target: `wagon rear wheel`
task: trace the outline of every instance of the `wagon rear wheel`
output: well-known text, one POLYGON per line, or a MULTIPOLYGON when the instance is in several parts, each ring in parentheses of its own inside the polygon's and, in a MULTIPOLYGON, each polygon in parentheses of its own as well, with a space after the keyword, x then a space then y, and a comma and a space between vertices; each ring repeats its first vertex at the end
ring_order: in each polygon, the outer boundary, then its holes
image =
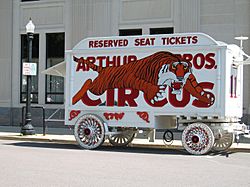
POLYGON ((100 146, 104 142, 105 138, 105 132, 103 122, 98 116, 91 114, 85 114, 78 119, 75 125, 74 132, 75 138, 80 147, 86 149, 94 149, 100 146))
POLYGON ((200 123, 195 123, 188 125, 184 130, 182 136, 182 143, 184 147, 188 152, 192 154, 199 155, 205 154, 209 152, 214 144, 214 136, 212 131, 206 124, 200 123))
POLYGON ((222 133, 219 137, 215 138, 215 142, 212 148, 213 151, 225 151, 230 148, 234 141, 234 135, 233 133, 225 132, 227 133, 222 133))
POLYGON ((133 141, 135 135, 135 131, 133 129, 125 128, 118 128, 117 131, 119 134, 115 134, 108 136, 109 142, 114 146, 126 146, 133 141))

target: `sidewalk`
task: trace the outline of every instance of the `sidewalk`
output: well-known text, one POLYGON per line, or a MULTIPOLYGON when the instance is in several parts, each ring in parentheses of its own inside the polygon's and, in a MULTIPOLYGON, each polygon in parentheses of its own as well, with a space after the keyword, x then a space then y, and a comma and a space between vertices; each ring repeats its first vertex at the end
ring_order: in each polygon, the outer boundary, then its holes
MULTIPOLYGON (((24 136, 20 134, 21 128, 21 127, 0 126, 0 139, 10 140, 27 141, 49 142, 60 143, 76 144, 75 138, 73 134, 73 129, 65 128, 50 128, 44 137, 42 133, 42 128, 35 128, 36 134, 37 135, 30 135, 24 136)), ((176 140, 170 145, 165 145, 162 139, 157 139, 153 142, 150 142, 146 139, 139 138, 135 138, 131 144, 129 145, 132 147, 137 147, 164 148, 182 148, 181 141, 177 140, 176 140)), ((104 145, 110 145, 107 139, 104 143, 104 145)))
MULTIPOLYGON (((0 126, 0 140, 5 140, 26 141, 47 142, 59 143, 66 144, 76 144, 72 129, 64 128, 50 128, 46 135, 44 137, 42 134, 42 128, 35 128, 37 134, 35 135, 22 136, 20 133, 21 127, 0 126)), ((180 140, 174 140, 172 144, 170 145, 165 145, 162 139, 157 139, 153 142, 150 142, 146 139, 139 138, 135 138, 131 144, 128 146, 133 147, 153 148, 157 148, 161 149, 165 148, 174 149, 184 149, 180 140)), ((237 151, 245 151, 250 152, 250 143, 235 143, 231 146, 230 150, 237 151)), ((107 139, 103 144, 107 146, 110 145, 107 139)))

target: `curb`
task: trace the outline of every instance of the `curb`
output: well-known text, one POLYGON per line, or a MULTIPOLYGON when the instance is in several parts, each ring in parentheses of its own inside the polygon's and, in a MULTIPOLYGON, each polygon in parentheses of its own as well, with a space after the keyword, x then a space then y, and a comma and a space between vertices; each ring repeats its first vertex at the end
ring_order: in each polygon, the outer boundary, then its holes
MULTIPOLYGON (((10 140, 25 141, 40 142, 57 143, 74 144, 78 145, 76 141, 72 139, 73 140, 60 139, 44 137, 44 139, 42 135, 37 136, 31 135, 31 137, 27 136, 17 135, 10 135, 6 136, 0 135, 0 140, 10 140)), ((165 149, 171 149, 184 148, 180 145, 166 145, 157 143, 153 143, 149 142, 150 143, 145 143, 143 142, 139 143, 137 142, 141 140, 136 139, 134 139, 138 141, 132 142, 127 146, 129 147, 146 148, 165 149)), ((107 141, 106 141, 102 144, 105 146, 113 146, 107 141)))
MULTIPOLYGON (((73 139, 67 139, 69 140, 63 139, 49 138, 45 136, 39 135, 34 137, 34 135, 29 136, 15 135, 9 135, 3 136, 5 135, 0 135, 0 140, 8 140, 25 141, 38 142, 57 143, 69 144, 73 144, 77 145, 77 142, 73 139)), ((176 149, 174 150, 183 149, 184 151, 184 147, 180 144, 174 144, 168 145, 156 143, 148 142, 149 143, 140 142, 139 144, 140 139, 135 139, 135 142, 131 142, 128 146, 128 147, 143 148, 162 149, 176 149)), ((227 151, 236 152, 249 152, 250 154, 250 147, 235 147, 239 145, 235 144, 227 151)), ((113 146, 107 141, 106 140, 103 144, 103 146, 113 146)))
POLYGON ((73 140, 61 140, 52 138, 48 138, 32 137, 25 137, 20 135, 18 136, 0 136, 0 140, 12 140, 25 141, 29 141, 36 142, 34 141, 41 142, 47 142, 62 143, 72 144, 76 144, 77 143, 73 140))

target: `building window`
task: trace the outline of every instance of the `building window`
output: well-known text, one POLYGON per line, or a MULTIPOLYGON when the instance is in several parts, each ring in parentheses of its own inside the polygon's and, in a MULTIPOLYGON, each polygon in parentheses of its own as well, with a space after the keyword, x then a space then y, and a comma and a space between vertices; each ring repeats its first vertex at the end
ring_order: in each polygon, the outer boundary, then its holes
POLYGON ((172 27, 167 27, 163 28, 150 28, 150 35, 159 34, 173 34, 174 32, 174 28, 172 27))
MULTIPOLYGON (((22 68, 24 62, 28 62, 28 46, 27 35, 25 34, 26 35, 21 35, 21 81, 20 83, 21 87, 20 102, 22 103, 26 101, 27 90, 27 76, 23 75, 22 68)), ((39 53, 39 34, 34 34, 34 38, 32 42, 32 63, 37 63, 37 67, 38 69, 39 53)), ((38 103, 38 75, 34 76, 31 76, 31 102, 34 103, 38 103)))
POLYGON ((40 1, 38 0, 21 0, 21 2, 25 2, 36 1, 40 1))
POLYGON ((119 32, 119 36, 127 36, 138 35, 142 35, 142 29, 120 29, 119 32))
MULTIPOLYGON (((64 33, 47 33, 46 36, 46 68, 52 67, 53 66, 63 61, 64 61, 64 52, 65 48, 64 41, 65 41, 64 37, 64 33)), ((60 104, 64 103, 64 79, 63 77, 47 75, 46 78, 46 97, 45 95, 46 101, 44 102, 51 104, 60 104)))

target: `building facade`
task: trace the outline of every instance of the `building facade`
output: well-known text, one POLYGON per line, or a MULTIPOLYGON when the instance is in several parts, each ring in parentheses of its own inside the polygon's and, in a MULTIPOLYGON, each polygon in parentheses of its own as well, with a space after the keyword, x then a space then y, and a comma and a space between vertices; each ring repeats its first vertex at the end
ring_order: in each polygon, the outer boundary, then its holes
MULTIPOLYGON (((45 107, 46 119, 57 109, 61 109, 55 118, 63 118, 64 88, 64 82, 63 78, 41 74, 42 71, 64 60, 64 51, 71 49, 81 40, 87 37, 121 35, 144 34, 156 34, 190 32, 204 32, 217 40, 239 45, 239 41, 235 40, 234 37, 243 35, 250 37, 250 0, 0 0, 0 21, 1 25, 0 30, 0 125, 19 125, 21 121, 22 111, 22 107, 25 106, 26 94, 26 77, 22 75, 22 65, 27 59, 27 40, 25 32, 25 26, 31 17, 36 27, 33 43, 33 62, 37 63, 38 71, 37 76, 32 77, 32 106, 41 106, 45 107)), ((250 123, 250 79, 250 66, 244 66, 244 94, 243 121, 248 124, 250 123)), ((32 110, 32 114, 35 126, 42 124, 41 119, 41 111, 39 107, 32 110)), ((244 51, 250 55, 250 39, 243 43, 244 51)))

